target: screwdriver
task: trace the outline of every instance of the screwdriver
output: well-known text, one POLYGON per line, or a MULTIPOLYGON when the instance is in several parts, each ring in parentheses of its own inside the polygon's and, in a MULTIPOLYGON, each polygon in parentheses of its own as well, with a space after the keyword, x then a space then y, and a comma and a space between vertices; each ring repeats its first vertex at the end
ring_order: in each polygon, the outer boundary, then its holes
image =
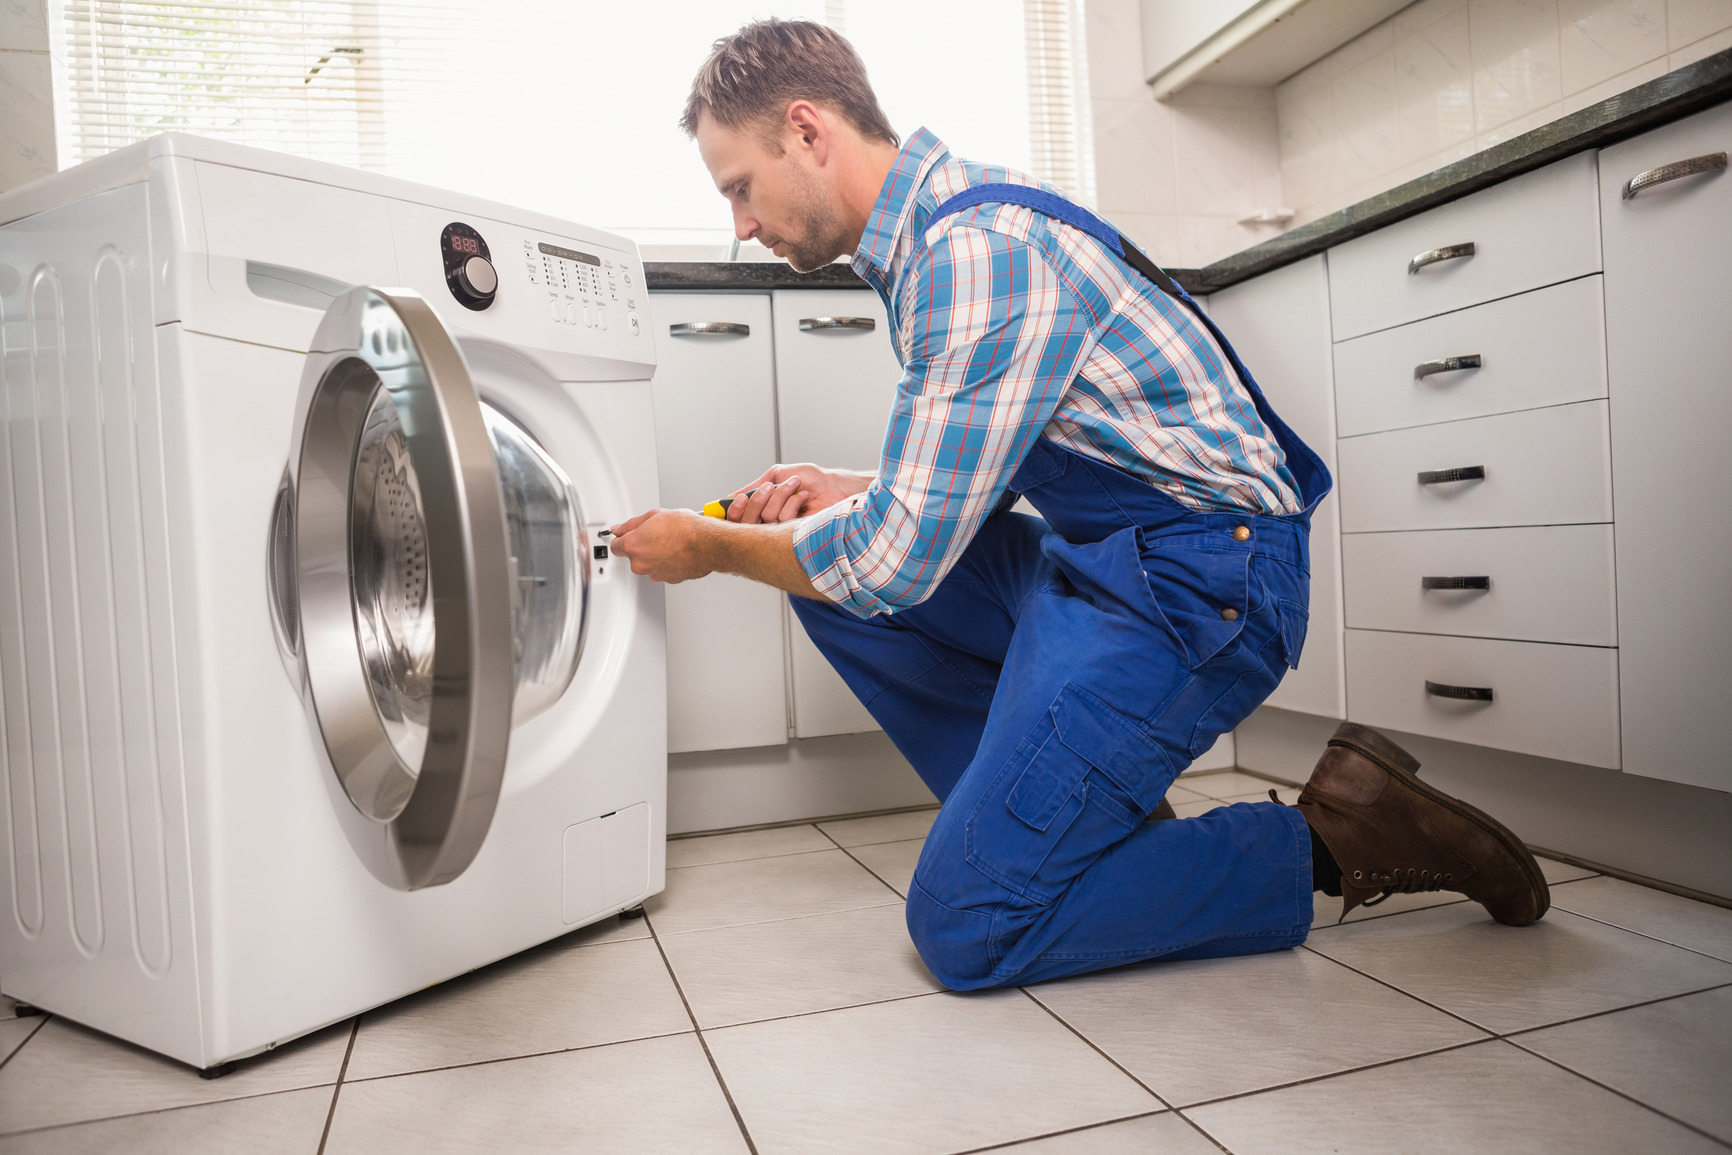
MULTIPOLYGON (((730 496, 708 502, 701 509, 703 516, 725 520, 729 509, 736 499, 730 496)), ((598 537, 608 537, 613 535, 613 530, 605 529, 598 532, 598 537)), ((753 490, 744 495, 748 498, 757 491, 753 490)))

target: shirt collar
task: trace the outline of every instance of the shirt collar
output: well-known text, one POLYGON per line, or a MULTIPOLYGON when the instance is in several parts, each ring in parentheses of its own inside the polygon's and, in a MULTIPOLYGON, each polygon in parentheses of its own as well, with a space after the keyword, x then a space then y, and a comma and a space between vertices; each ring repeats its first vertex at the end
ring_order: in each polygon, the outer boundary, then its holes
POLYGON ((851 264, 855 272, 882 293, 887 292, 899 235, 904 231, 915 204, 915 196, 933 167, 949 157, 948 151, 938 137, 922 126, 914 132, 901 147, 876 201, 851 264))

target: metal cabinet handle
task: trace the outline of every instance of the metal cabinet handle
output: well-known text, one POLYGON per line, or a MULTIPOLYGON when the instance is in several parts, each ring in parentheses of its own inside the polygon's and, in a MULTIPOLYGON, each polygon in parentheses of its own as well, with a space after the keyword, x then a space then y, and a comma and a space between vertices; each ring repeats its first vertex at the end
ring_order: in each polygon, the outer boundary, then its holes
POLYGON ((716 336, 724 335, 750 336, 750 326, 744 323, 717 321, 675 323, 669 327, 670 335, 675 337, 698 336, 716 336))
POLYGON ((834 316, 801 318, 798 323, 800 331, 811 331, 844 329, 866 331, 873 331, 876 326, 875 319, 870 317, 834 316))
POLYGON ((1486 476, 1485 466, 1476 465, 1438 470, 1420 471, 1417 476, 1420 485, 1429 485, 1470 480, 1483 480, 1486 476))
POLYGON ((1420 253, 1412 258, 1408 266, 1408 274, 1412 275, 1429 265, 1439 262, 1471 257, 1477 252, 1474 241, 1457 244, 1444 246, 1420 253))
POLYGON ((1420 363, 1414 367, 1414 380, 1421 380, 1431 375, 1468 369, 1482 368, 1482 357, 1479 353, 1460 356, 1447 357, 1420 363))
POLYGON ((1427 696, 1458 700, 1488 702, 1494 701, 1494 690, 1489 687, 1479 687, 1444 684, 1427 680, 1423 683, 1427 696))
POLYGON ((1707 154, 1653 168, 1638 174, 1626 183, 1622 191, 1622 200, 1629 200, 1648 188, 1688 176, 1724 170, 1728 167, 1728 153, 1723 151, 1718 153, 1707 154))
POLYGON ((1474 590, 1489 591, 1492 579, 1488 576, 1422 576, 1422 590, 1428 591, 1437 590, 1474 590))

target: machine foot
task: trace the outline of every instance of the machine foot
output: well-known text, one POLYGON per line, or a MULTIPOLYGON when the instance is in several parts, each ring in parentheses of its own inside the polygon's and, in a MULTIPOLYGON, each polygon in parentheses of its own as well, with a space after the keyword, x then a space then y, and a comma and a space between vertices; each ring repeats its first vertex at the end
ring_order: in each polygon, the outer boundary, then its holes
POLYGON ((622 911, 618 914, 621 920, 635 920, 644 917, 645 912, 642 904, 622 911))
POLYGON ((15 1002, 14 1011, 15 1018, 22 1018, 39 1016, 46 1013, 40 1008, 23 1002, 15 1002))
POLYGON ((233 1072, 236 1068, 236 1062, 230 1061, 205 1069, 199 1069, 198 1074, 202 1079, 211 1080, 223 1077, 233 1072))

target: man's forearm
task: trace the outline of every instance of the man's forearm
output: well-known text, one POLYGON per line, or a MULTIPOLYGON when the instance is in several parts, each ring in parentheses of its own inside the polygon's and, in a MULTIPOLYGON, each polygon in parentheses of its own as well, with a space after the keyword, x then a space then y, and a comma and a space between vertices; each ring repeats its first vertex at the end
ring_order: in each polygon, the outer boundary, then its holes
POLYGON ((702 524, 700 548, 710 569, 740 575, 798 596, 822 600, 800 563, 794 549, 795 523, 743 524, 707 518, 702 524))

